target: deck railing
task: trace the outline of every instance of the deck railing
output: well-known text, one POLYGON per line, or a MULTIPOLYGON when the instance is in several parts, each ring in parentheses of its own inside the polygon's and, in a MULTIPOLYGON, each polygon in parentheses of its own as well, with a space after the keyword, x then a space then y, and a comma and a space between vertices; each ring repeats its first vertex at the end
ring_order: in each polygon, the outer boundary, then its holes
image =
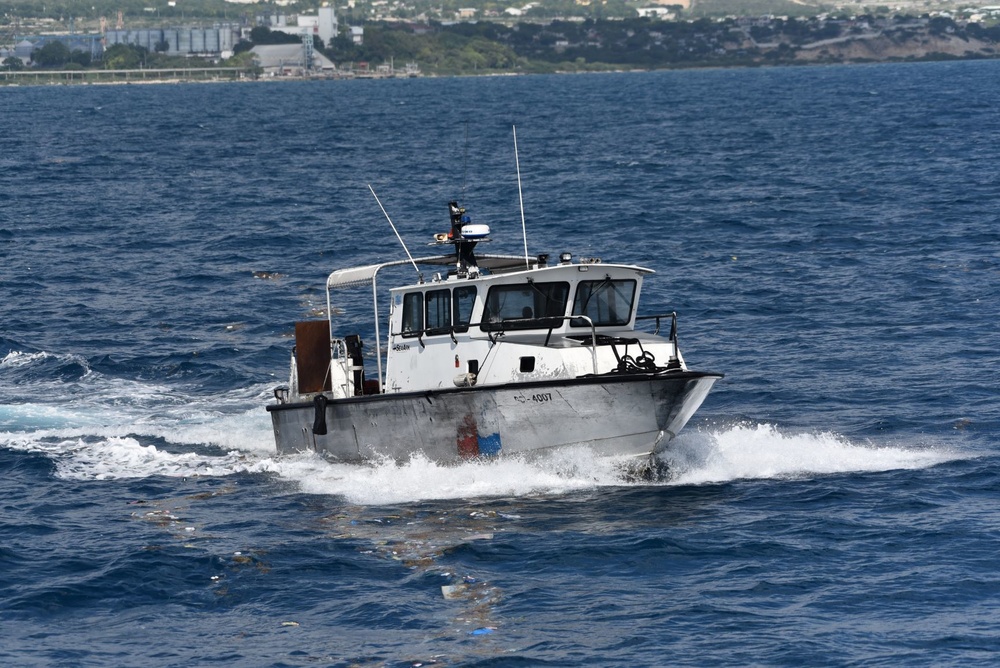
POLYGON ((658 314, 643 316, 637 316, 635 321, 646 320, 650 320, 655 319, 656 325, 654 332, 654 335, 659 335, 661 324, 661 318, 671 317, 671 329, 668 338, 671 341, 676 344, 677 342, 677 312, 671 312, 669 313, 658 314))

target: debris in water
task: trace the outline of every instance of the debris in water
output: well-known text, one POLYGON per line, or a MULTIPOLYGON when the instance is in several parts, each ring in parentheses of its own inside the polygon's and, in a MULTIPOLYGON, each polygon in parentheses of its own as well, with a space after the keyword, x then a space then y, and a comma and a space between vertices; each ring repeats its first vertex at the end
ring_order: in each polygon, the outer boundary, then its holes
POLYGON ((448 600, 454 600, 463 598, 468 589, 467 584, 460 584, 456 585, 445 585, 441 586, 441 589, 443 597, 448 600))
POLYGON ((472 541, 475 540, 492 540, 494 536, 492 533, 481 533, 479 534, 474 534, 466 537, 466 540, 472 541))

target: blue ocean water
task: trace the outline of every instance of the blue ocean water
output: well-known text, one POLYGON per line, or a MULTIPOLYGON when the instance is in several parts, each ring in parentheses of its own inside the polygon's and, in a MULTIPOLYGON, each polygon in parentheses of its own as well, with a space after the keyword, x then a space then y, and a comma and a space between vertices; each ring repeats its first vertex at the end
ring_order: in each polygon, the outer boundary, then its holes
MULTIPOLYGON (((866 66, 384 81, 0 88, 0 663, 23 666, 363 666, 986 665, 1000 660, 998 334, 1000 310, 1000 229, 996 167, 1000 159, 1000 61, 866 66), (659 272, 644 287, 645 312, 679 311, 681 343, 689 366, 727 374, 667 456, 671 478, 653 484, 623 480, 614 466, 581 449, 532 462, 504 460, 443 468, 416 456, 405 465, 343 466, 308 456, 276 458, 265 403, 286 378, 292 323, 326 308, 322 282, 333 269, 403 256, 368 187, 372 186, 413 248, 447 226, 446 202, 456 197, 493 230, 492 252, 520 253, 522 244, 512 132, 516 124, 529 249, 639 263, 659 272)), ((344 323, 366 318, 362 301, 336 305, 344 323)))

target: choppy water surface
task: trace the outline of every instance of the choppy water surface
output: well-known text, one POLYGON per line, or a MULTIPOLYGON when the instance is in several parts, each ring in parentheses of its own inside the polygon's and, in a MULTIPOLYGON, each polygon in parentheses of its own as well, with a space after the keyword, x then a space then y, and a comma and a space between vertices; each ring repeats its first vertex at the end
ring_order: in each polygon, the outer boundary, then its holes
MULTIPOLYGON (((0 661, 12 665, 595 665, 965 665, 994 663, 1000 646, 997 367, 1000 242, 996 186, 1000 62, 546 77, 206 85, 2 88, 0 97, 0 519, 0 661), (672 475, 656 484, 624 480, 611 462, 573 448, 536 461, 505 460, 441 468, 417 455, 404 465, 344 466, 309 456, 276 458, 265 404, 286 375, 292 322, 324 309, 323 280, 332 269, 402 256, 367 186, 371 183, 412 248, 447 227, 446 201, 456 197, 493 230, 492 252, 522 251, 511 126, 516 123, 530 252, 570 252, 656 268, 644 292, 645 312, 679 311, 681 343, 691 367, 727 373, 666 458, 672 475)), ((344 323, 366 318, 362 300, 337 305, 344 323)))

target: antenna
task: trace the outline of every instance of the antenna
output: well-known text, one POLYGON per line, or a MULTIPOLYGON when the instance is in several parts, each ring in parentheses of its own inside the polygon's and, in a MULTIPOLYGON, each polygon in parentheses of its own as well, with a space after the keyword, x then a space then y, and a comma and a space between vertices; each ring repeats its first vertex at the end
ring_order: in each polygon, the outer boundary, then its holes
POLYGON ((525 222, 523 201, 519 163, 516 135, 516 126, 512 126, 517 174, 520 211, 522 226, 522 231, 524 242, 524 246, 526 269, 530 269, 525 222))
POLYGON ((465 201, 466 185, 467 181, 468 161, 469 135, 469 128, 468 121, 466 121, 465 128, 465 142, 463 162, 463 170, 462 193, 462 201, 465 201))
POLYGON ((384 207, 370 184, 368 186, 380 208, 385 216, 397 238, 402 246, 415 270, 417 272, 420 284, 424 282, 422 275, 413 258, 384 207))

